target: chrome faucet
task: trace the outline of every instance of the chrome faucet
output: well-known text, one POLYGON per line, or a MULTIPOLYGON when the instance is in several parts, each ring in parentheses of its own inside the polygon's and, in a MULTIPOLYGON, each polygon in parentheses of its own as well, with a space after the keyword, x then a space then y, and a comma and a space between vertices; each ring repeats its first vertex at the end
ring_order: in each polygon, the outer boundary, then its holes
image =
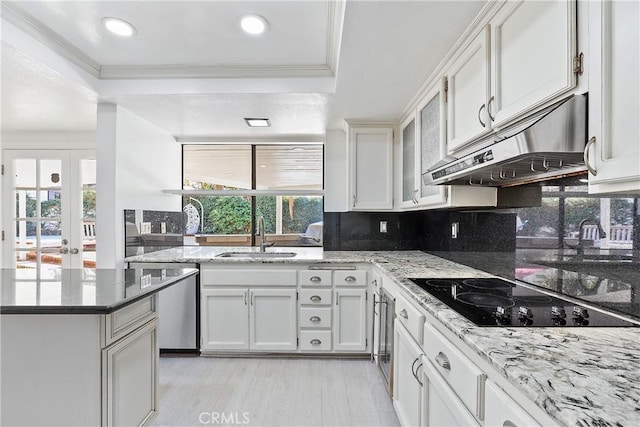
POLYGON ((597 226, 599 238, 606 238, 606 233, 603 229, 599 221, 592 218, 587 218, 582 220, 579 224, 578 239, 578 243, 575 247, 577 255, 584 255, 583 237, 585 224, 586 225, 590 223, 597 226))
POLYGON ((258 219, 258 230, 257 235, 261 236, 260 251, 261 252, 265 252, 265 248, 268 247, 275 245, 275 241, 269 242, 266 241, 266 234, 264 220, 264 216, 260 216, 258 219))

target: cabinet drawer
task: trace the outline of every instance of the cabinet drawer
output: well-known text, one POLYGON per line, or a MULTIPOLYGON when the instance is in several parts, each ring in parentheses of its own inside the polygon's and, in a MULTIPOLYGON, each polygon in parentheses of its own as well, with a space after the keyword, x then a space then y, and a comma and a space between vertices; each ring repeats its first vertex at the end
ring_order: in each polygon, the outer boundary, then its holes
POLYGON ((298 282, 302 286, 332 286, 332 271, 328 270, 312 270, 308 271, 304 270, 299 272, 298 282))
POLYGON ((157 316, 155 295, 153 295, 131 304, 110 314, 105 316, 105 322, 103 346, 107 346, 131 332, 157 316))
POLYGON ((300 331, 300 349, 306 351, 331 351, 331 331, 316 331, 308 330, 306 331, 300 331))
POLYGON ((530 426, 532 427, 541 425, 536 421, 527 413, 512 399, 501 389, 491 381, 486 381, 485 406, 485 426, 530 426))
POLYGON ((367 286, 367 272, 363 270, 348 270, 346 271, 334 271, 334 282, 336 286, 367 286))
POLYGON ((300 307, 300 314, 299 323, 300 327, 309 327, 320 328, 331 327, 331 307, 300 307))
POLYGON ((470 412, 480 419, 484 419, 484 390, 486 375, 446 338, 431 325, 427 323, 424 329, 424 353, 431 363, 447 382, 470 412))
POLYGON ((299 300, 301 304, 326 305, 331 305, 332 301, 332 289, 301 289, 299 292, 299 300))
POLYGON ((396 319, 403 324, 418 344, 422 345, 423 341, 423 327, 424 329, 425 316, 407 300, 403 297, 398 295, 396 298, 395 311, 396 319))

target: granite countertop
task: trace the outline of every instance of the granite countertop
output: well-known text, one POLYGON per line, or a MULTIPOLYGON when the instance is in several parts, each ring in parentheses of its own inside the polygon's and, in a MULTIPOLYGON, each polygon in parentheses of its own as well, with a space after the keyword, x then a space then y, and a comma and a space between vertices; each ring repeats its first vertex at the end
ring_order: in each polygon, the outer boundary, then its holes
MULTIPOLYGON (((299 257, 288 259, 253 260, 214 258, 217 253, 251 248, 183 247, 127 259, 140 262, 301 263, 327 262, 338 263, 373 263, 404 289, 406 294, 465 342, 467 346, 494 367, 500 373, 561 425, 574 426, 615 426, 640 425, 640 328, 501 328, 476 326, 408 280, 409 277, 491 277, 498 275, 514 278, 515 255, 503 254, 463 255, 458 254, 458 261, 476 260, 476 267, 482 265, 488 272, 443 258, 456 259, 453 253, 428 254, 420 251, 372 251, 322 252, 321 248, 304 248, 299 257)), ((293 248, 280 248, 287 252, 293 248)))
POLYGON ((198 273, 198 269, 188 268, 178 268, 174 269, 58 269, 42 271, 39 278, 35 269, 4 269, 0 270, 1 314, 108 314, 172 285, 183 279, 198 273))

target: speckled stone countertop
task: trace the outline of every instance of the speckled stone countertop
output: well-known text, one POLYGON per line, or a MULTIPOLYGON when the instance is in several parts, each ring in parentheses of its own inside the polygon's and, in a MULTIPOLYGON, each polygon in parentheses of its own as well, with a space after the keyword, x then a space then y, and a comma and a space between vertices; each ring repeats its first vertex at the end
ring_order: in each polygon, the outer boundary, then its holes
MULTIPOLYGON (((244 248, 182 247, 130 258, 126 261, 150 262, 281 263, 315 263, 319 262, 346 263, 372 263, 403 287, 408 295, 466 343, 468 347, 489 363, 507 379, 561 425, 572 426, 640 426, 640 328, 493 328, 476 326, 409 281, 408 277, 492 277, 492 274, 419 251, 385 251, 324 252, 319 248, 301 248, 300 256, 288 259, 255 260, 215 258, 221 252, 250 249, 244 248)), ((292 248, 279 248, 289 252, 292 248)))

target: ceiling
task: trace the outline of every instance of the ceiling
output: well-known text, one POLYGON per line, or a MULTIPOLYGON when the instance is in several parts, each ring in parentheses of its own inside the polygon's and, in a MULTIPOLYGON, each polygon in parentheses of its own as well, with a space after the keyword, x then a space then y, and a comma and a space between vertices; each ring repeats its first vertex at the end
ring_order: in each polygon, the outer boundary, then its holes
POLYGON ((77 131, 95 129, 96 102, 115 102, 184 141, 223 138, 305 138, 323 135, 326 129, 342 128, 344 119, 386 121, 398 121, 400 113, 484 5, 483 1, 328 1, 324 0, 274 1, 233 1, 36 1, 2 2, 2 130, 20 132, 58 130, 77 131), (119 16, 136 26, 137 36, 127 39, 108 34, 99 24, 103 16, 119 16), (269 21, 269 30, 262 36, 248 36, 239 30, 238 17, 247 13, 258 13, 269 21), (249 130, 243 117, 269 117, 272 127, 249 130))

